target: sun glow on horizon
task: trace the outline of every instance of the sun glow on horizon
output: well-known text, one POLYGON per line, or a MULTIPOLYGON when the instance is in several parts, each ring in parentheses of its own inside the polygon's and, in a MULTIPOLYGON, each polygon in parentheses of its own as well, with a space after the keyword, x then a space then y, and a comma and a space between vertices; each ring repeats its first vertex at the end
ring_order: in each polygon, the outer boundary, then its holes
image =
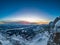
POLYGON ((44 23, 48 23, 50 21, 46 19, 42 16, 41 17, 37 16, 41 14, 21 14, 23 15, 19 14, 18 15, 10 16, 7 17, 2 20, 10 22, 11 21, 24 21, 31 22, 42 23, 40 24, 44 23), (21 16, 20 17, 20 15, 21 15, 21 16))
POLYGON ((16 18, 12 18, 4 20, 6 21, 23 21, 34 22, 49 22, 49 20, 41 19, 34 17, 36 18, 29 17, 31 18, 27 17, 23 17, 19 18, 20 17, 16 18))

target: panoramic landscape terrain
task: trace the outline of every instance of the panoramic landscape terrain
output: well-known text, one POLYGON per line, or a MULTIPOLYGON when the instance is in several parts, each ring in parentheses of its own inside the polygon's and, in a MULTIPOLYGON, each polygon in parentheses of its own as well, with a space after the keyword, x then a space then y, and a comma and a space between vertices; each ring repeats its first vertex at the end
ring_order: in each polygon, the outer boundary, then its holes
POLYGON ((0 0, 0 45, 60 45, 60 1, 58 0, 0 0))
MULTIPOLYGON (((56 32, 57 29, 57 32, 60 32, 59 30, 60 30, 59 22, 60 23, 59 19, 60 20, 60 17, 56 17, 56 19, 54 21, 50 22, 47 24, 32 23, 32 22, 20 21, 20 22, 7 22, 5 21, 5 22, 2 22, 0 23, 0 45, 51 45, 51 44, 56 45, 56 42, 55 42, 53 37, 55 36, 53 35, 56 32), (52 42, 53 41, 53 43, 52 42), (57 22, 58 22, 58 23, 57 22), (59 27, 59 28, 58 27, 59 27), (51 41, 52 40, 52 41, 51 41), (44 44, 43 44, 44 43, 44 44)), ((59 41, 57 44, 59 44, 60 45, 59 41)), ((57 41, 57 40, 56 40, 57 41)))

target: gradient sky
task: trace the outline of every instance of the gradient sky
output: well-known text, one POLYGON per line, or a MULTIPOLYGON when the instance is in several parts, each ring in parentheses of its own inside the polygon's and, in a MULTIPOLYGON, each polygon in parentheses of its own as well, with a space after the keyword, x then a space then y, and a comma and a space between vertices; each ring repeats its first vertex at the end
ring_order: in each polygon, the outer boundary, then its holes
POLYGON ((57 17, 60 16, 60 1, 59 0, 40 0, 40 1, 39 0, 35 0, 35 1, 34 0, 29 0, 29 1, 28 0, 22 0, 22 1, 21 0, 10 0, 10 1, 7 1, 7 0, 0 0, 0 20, 27 20, 28 21, 29 20, 29 21, 34 21, 34 20, 36 21, 37 20, 39 21, 40 20, 41 21, 42 20, 42 21, 51 21, 51 20, 54 20, 57 17), (28 20, 27 19, 28 19, 28 20))

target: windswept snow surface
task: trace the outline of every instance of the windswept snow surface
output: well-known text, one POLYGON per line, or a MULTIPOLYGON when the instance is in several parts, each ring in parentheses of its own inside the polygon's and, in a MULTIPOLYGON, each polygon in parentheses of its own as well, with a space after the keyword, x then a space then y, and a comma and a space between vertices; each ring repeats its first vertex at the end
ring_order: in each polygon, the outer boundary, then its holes
MULTIPOLYGON (((17 36, 14 34, 12 36, 8 36, 5 34, 5 32, 4 32, 6 29, 12 29, 12 28, 15 29, 13 30, 14 31, 16 28, 20 28, 18 30, 20 30, 21 28, 26 28, 26 29, 24 29, 25 31, 26 32, 27 29, 27 35, 29 35, 33 33, 31 29, 33 29, 34 31, 39 31, 39 30, 41 31, 45 29, 41 26, 40 25, 29 25, 27 26, 27 25, 13 25, 12 27, 11 25, 0 25, 0 27, 1 29, 0 29, 0 45, 47 45, 47 43, 49 39, 49 35, 48 35, 48 32, 46 30, 44 32, 40 33, 37 32, 35 36, 32 35, 30 35, 34 37, 31 39, 29 38, 30 40, 27 40, 20 35, 18 34, 17 36), (2 30, 4 30, 2 31, 2 30), (28 33, 30 33, 28 34, 28 33), (32 33, 31 33, 32 32, 32 33)), ((20 31, 17 31, 17 33, 20 31)), ((16 31, 14 32, 15 33, 16 31)), ((11 32, 13 32, 11 31, 11 32)), ((21 32, 22 33, 22 31, 21 32)), ((26 35, 25 36, 26 36, 26 35)))
POLYGON ((29 40, 26 40, 19 35, 17 36, 14 35, 10 37, 6 38, 4 35, 0 34, 0 45, 47 45, 47 42, 49 38, 46 36, 50 36, 48 34, 48 32, 43 32, 45 33, 40 33, 36 35, 33 39, 28 41, 29 40))

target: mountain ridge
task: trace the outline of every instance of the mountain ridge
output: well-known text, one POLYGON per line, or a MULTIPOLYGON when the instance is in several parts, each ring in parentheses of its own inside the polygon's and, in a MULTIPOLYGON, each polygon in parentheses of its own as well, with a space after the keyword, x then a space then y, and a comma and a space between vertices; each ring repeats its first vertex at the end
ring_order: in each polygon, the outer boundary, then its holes
POLYGON ((46 21, 43 21, 35 22, 23 21, 0 21, 0 24, 4 24, 7 23, 5 24, 10 23, 14 23, 25 24, 48 24, 50 22, 46 21))

